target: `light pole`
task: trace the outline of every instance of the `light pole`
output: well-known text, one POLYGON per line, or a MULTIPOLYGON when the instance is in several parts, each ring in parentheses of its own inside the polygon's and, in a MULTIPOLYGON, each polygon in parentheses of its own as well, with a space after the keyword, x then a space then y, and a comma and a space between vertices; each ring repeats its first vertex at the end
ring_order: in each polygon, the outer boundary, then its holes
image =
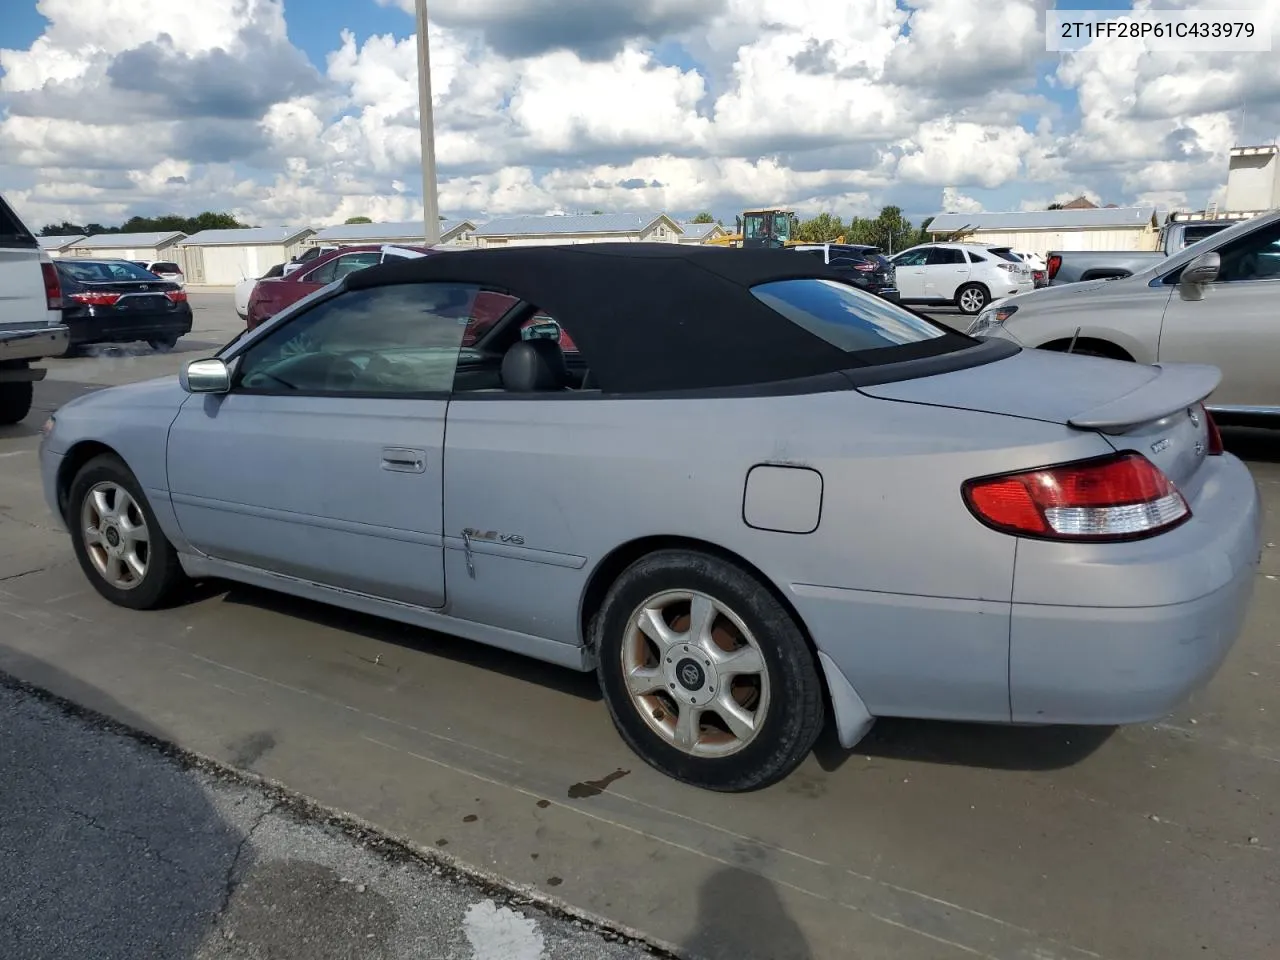
POLYGON ((425 237, 426 245, 431 246, 440 242, 440 227, 434 141, 434 127, 431 86, 427 10, 427 0, 415 0, 416 10, 422 168, 425 237))

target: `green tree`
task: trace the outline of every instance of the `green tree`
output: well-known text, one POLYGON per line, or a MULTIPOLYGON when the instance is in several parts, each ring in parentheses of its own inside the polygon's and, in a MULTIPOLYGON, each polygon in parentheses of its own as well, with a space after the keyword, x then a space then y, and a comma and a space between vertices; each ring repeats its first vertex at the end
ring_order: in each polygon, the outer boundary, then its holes
POLYGON ((1063 209, 1063 204, 1054 202, 1048 205, 1047 210, 1059 210, 1063 209))
POLYGON ((830 242, 845 234, 846 229, 844 224, 840 218, 830 213, 824 212, 811 219, 801 222, 795 230, 795 239, 811 243, 830 242))
POLYGON ((691 222, 697 224, 708 224, 716 222, 714 216, 708 211, 702 211, 695 216, 691 222))
POLYGON ((85 235, 86 231, 85 227, 81 225, 72 223, 67 221, 57 224, 48 224, 43 227, 40 232, 40 236, 64 236, 85 235))
POLYGON ((344 221, 345 225, 366 224, 370 224, 373 222, 370 217, 362 216, 353 216, 344 221))

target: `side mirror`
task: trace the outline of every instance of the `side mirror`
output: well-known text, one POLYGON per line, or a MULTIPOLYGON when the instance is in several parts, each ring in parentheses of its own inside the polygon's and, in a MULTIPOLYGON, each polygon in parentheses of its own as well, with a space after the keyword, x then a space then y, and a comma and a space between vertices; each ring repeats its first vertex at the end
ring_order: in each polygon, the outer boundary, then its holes
POLYGON ((1199 255, 1184 267, 1178 283, 1183 287, 1196 287, 1217 280, 1221 267, 1220 254, 1212 251, 1199 255))
POLYGON ((231 378, 229 368, 223 360, 214 358, 192 361, 179 374, 180 384, 188 393, 223 394, 230 392, 231 378))
POLYGON ((559 342, 562 338, 562 329, 558 322, 552 318, 539 318, 532 324, 522 329, 521 336, 523 340, 540 339, 549 339, 559 342))

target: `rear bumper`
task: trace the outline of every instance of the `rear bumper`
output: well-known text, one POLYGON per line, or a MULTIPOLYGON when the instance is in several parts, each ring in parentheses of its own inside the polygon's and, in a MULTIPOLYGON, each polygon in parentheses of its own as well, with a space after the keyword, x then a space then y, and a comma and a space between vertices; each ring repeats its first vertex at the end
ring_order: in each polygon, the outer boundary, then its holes
POLYGON ((176 311, 171 313, 154 313, 87 316, 79 318, 68 318, 67 322, 70 332, 70 344, 74 346, 104 343, 122 343, 155 338, 182 337, 191 331, 193 322, 192 314, 188 311, 176 311))
MULTIPOLYGON (((1245 464, 1228 454, 1205 464, 1192 505, 1193 519, 1162 536, 1132 544, 1111 544, 1108 551, 1062 552, 1057 581, 1061 597, 1090 605, 1062 605, 1019 601, 1016 587, 1010 625, 1010 705, 1015 723, 1118 724, 1150 721, 1165 716, 1213 677, 1240 634, 1254 588, 1261 549, 1261 512, 1256 485, 1245 464)), ((1047 558, 1053 545, 1024 542, 1019 545, 1016 579, 1026 574, 1042 584, 1053 572, 1047 558)))
POLYGON ((64 325, 34 327, 25 329, 0 331, 0 362, 38 359, 60 355, 65 352, 69 341, 69 328, 64 325))

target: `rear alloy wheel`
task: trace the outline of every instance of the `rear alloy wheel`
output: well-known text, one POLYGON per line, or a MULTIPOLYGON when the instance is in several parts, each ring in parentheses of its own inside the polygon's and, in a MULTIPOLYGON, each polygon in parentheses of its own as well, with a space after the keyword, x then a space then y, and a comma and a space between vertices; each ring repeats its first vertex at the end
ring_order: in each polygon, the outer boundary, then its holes
POLYGON ((616 580, 593 624, 600 682, 613 720, 624 740, 645 762, 677 780, 711 790, 737 792, 761 788, 782 779, 806 758, 822 727, 824 711, 823 692, 814 657, 791 615, 754 576, 726 561, 695 551, 671 550, 654 553, 634 563, 616 580))
POLYGON ((956 298, 956 304, 961 313, 967 315, 976 315, 986 306, 990 299, 989 294, 985 287, 980 284, 966 284, 959 289, 956 298))
POLYGON ((67 517, 77 558, 86 576, 101 595, 117 605, 134 609, 149 609, 161 606, 185 579, 174 548, 165 537, 136 479, 116 456, 106 454, 92 459, 77 475, 71 487, 67 517))
POLYGON ((10 425, 20 423, 29 413, 33 402, 34 392, 33 383, 30 381, 0 382, 0 425, 10 425))

